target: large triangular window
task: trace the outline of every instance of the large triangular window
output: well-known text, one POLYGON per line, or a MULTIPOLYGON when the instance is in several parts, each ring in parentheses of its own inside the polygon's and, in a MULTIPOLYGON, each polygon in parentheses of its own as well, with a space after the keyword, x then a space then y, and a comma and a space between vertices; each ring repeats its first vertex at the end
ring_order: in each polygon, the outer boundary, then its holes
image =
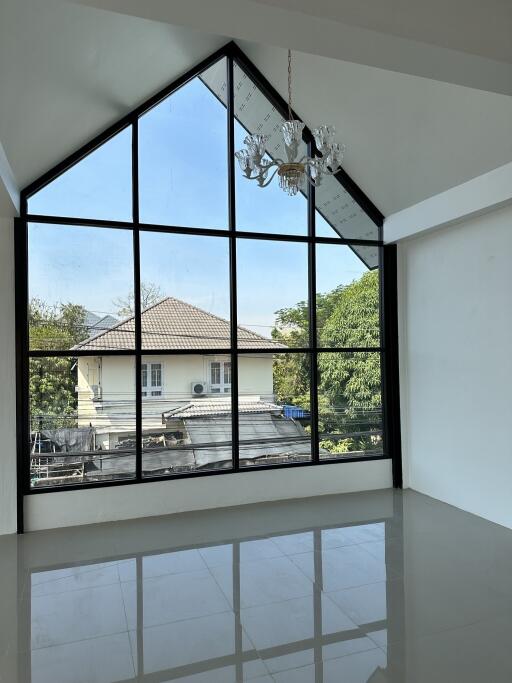
MULTIPOLYGON (((385 346, 381 328, 381 216, 343 171, 313 190, 305 186, 292 198, 282 191, 276 179, 264 189, 242 175, 234 155, 247 134, 263 133, 269 136, 266 152, 271 159, 282 156, 281 125, 287 114, 281 98, 232 43, 126 116, 121 122, 27 188, 18 247, 24 295, 28 294, 23 345, 25 411, 23 415, 25 462, 24 480, 34 488, 48 489, 121 480, 140 481, 201 473, 386 456, 382 410, 381 367, 385 367, 385 346)), ((305 129, 303 153, 311 152, 311 134, 305 129)))

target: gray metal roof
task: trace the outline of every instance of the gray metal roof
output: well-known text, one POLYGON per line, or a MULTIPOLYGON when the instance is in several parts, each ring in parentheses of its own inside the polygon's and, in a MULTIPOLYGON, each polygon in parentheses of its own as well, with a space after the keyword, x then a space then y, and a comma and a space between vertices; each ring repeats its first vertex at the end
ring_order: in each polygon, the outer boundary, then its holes
MULTIPOLYGON (((232 457, 232 420, 230 414, 186 417, 182 420, 191 443, 173 448, 154 448, 143 451, 144 471, 157 471, 169 468, 216 468, 229 465, 232 457)), ((311 456, 311 437, 300 423, 276 414, 270 409, 276 407, 268 403, 269 408, 266 412, 254 413, 248 412, 239 414, 240 461, 253 461, 260 458, 271 459, 278 459, 283 462, 307 459, 311 456)))
MULTIPOLYGON (((200 399, 191 401, 185 405, 169 410, 163 413, 164 419, 176 418, 183 419, 187 418, 210 417, 231 414, 232 406, 231 397, 219 397, 210 399, 200 399)), ((274 413, 279 414, 283 411, 281 406, 261 400, 255 397, 248 400, 241 398, 239 401, 238 414, 257 413, 274 413)))
POLYGON ((109 314, 101 316, 91 311, 86 311, 84 326, 91 335, 98 332, 107 330, 118 324, 119 320, 109 314))

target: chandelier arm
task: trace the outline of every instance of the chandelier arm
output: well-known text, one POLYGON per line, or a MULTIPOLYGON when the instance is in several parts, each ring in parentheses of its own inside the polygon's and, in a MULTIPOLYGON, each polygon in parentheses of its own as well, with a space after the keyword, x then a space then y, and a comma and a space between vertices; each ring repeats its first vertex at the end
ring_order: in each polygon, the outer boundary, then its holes
POLYGON ((271 181, 274 177, 278 170, 278 164, 272 164, 271 166, 265 167, 264 171, 260 171, 255 175, 245 176, 246 179, 251 180, 255 180, 259 181, 261 187, 266 187, 271 181), (269 167, 276 165, 276 168, 267 182, 263 183, 262 181, 265 176, 265 172, 269 167))
POLYGON ((337 174, 341 169, 342 168, 340 164, 335 170, 333 170, 329 167, 325 167, 325 170, 322 172, 326 175, 333 176, 337 174))
POLYGON ((273 167, 274 166, 278 166, 284 163, 282 159, 273 159, 270 163, 266 164, 263 166, 261 167, 267 170, 273 167))
POLYGON ((312 167, 310 166, 306 163, 305 166, 305 174, 306 180, 312 185, 316 187, 317 183, 315 179, 311 174, 312 167))
POLYGON ((270 177, 266 182, 262 183, 260 183, 260 187, 264 188, 268 186, 271 182, 275 176, 278 170, 278 168, 276 168, 270 177))
POLYGON ((280 160, 273 160, 272 162, 264 165, 260 165, 256 166, 253 170, 257 172, 255 176, 250 175, 249 179, 256 179, 263 176, 272 168, 276 165, 276 172, 282 161, 280 160))

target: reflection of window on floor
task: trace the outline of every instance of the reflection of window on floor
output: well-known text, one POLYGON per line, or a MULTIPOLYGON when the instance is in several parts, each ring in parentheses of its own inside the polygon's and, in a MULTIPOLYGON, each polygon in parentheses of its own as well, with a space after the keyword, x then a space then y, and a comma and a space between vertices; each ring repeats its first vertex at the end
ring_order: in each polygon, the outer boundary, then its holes
POLYGON ((135 558, 32 573, 31 582, 31 654, 32 682, 69 680, 69 661, 73 661, 73 670, 85 669, 93 681, 108 660, 110 680, 167 681, 198 676, 198 681, 231 683, 300 667, 310 681, 321 681, 331 667, 341 681, 354 665, 364 673, 360 680, 381 680, 379 671, 386 668, 385 643, 396 605, 388 605, 385 551, 386 522, 321 529, 169 552, 139 555, 135 558))
POLYGON ((231 389, 231 361, 210 361, 210 393, 230 393, 231 389))
POLYGON ((162 363, 142 363, 142 397, 152 396, 153 397, 162 396, 162 363))

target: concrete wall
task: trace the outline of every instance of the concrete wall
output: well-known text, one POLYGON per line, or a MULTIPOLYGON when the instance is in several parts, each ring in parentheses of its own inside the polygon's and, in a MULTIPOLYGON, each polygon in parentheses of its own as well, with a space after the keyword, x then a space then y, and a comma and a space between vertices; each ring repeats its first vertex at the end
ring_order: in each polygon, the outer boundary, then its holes
POLYGON ((36 530, 159 515, 203 509, 210 509, 251 503, 329 494, 390 488, 392 484, 391 461, 387 459, 364 462, 340 463, 319 466, 221 475, 123 486, 32 495, 25 498, 26 530, 36 530))
POLYGON ((0 534, 14 533, 16 529, 16 444, 15 383, 15 314, 14 289, 13 220, 0 217, 0 386, 2 390, 0 404, 0 432, 1 436, 0 459, 0 534))
POLYGON ((511 496, 512 464, 511 392, 512 382, 512 210, 510 206, 400 244, 401 371, 402 420, 405 481, 416 490, 501 524, 512 527, 512 500, 511 496))

